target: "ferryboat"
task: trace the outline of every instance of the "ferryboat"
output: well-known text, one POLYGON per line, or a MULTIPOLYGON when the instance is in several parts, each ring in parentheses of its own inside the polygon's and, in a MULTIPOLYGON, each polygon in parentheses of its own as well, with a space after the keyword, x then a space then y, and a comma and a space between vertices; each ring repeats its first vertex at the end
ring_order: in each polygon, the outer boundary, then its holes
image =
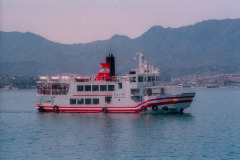
POLYGON ((159 69, 147 64, 147 62, 144 58, 143 53, 136 53, 139 57, 139 65, 137 69, 130 69, 129 74, 119 75, 115 75, 115 58, 112 54, 106 57, 106 62, 101 64, 102 67, 96 76, 43 76, 39 78, 37 92, 37 96, 38 98, 36 107, 39 112, 53 112, 60 113, 58 112, 79 113, 182 113, 186 108, 190 107, 192 101, 195 95, 195 92, 184 93, 178 88, 168 87, 160 85, 161 83, 161 77, 159 69))

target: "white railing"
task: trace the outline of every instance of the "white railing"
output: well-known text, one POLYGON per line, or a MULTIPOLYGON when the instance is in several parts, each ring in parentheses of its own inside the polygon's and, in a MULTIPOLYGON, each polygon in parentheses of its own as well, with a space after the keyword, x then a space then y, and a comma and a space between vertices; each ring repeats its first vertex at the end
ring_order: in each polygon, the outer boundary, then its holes
POLYGON ((66 95, 67 94, 69 89, 37 89, 37 93, 40 95, 66 95))

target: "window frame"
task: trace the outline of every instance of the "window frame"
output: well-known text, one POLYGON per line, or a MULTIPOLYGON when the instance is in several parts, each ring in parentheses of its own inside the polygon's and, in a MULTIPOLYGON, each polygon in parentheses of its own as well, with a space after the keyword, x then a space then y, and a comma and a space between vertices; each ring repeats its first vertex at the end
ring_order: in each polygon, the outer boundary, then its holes
POLYGON ((92 100, 92 104, 99 104, 99 98, 93 98, 92 100))
POLYGON ((123 87, 122 83, 118 83, 118 88, 121 89, 122 89, 122 85, 123 87))
POLYGON ((101 85, 100 86, 100 91, 107 91, 107 85, 101 85), (105 86, 105 90, 102 89, 102 87, 104 87, 105 86))
POLYGON ((138 76, 138 82, 144 82, 144 77, 142 76, 138 76))
POLYGON ((115 91, 115 85, 108 85, 107 87, 108 91, 115 91), (114 88, 111 88, 112 87, 114 88))
POLYGON ((92 86, 90 85, 85 85, 84 88, 86 92, 91 91, 92 91, 92 86), (87 88, 88 87, 90 88, 87 88))
POLYGON ((147 82, 152 82, 152 76, 147 76, 147 82))
POLYGON ((84 91, 84 85, 77 85, 77 91, 79 92, 84 91), (83 90, 80 90, 80 86, 82 89, 83 90))
POLYGON ((105 103, 111 103, 112 99, 112 96, 106 96, 105 99, 105 103))
POLYGON ((76 98, 70 98, 70 103, 69 101, 70 105, 76 105, 76 98))
POLYGON ((131 76, 130 78, 129 76, 129 81, 132 83, 136 82, 136 76, 131 76))
POLYGON ((152 78, 152 82, 155 82, 156 78, 153 74, 152 78))
POLYGON ((84 98, 78 98, 77 100, 77 104, 84 104, 84 98), (82 103, 79 103, 81 99, 82 103))
POLYGON ((91 105, 92 103, 92 99, 90 98, 85 98, 85 104, 87 105, 91 105), (88 102, 88 99, 90 103, 86 103, 88 102))
POLYGON ((99 85, 92 85, 92 91, 99 91, 99 85), (95 88, 96 87, 98 88, 95 88))

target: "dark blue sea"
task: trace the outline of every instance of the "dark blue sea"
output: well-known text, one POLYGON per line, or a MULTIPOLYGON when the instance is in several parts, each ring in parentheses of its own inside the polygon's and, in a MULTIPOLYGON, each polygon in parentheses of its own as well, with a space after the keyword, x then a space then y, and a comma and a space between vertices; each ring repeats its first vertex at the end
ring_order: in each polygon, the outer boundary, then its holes
POLYGON ((109 114, 95 113, 91 114, 79 113, 38 113, 35 108, 36 94, 35 90, 20 90, 0 91, 0 159, 5 160, 52 159, 92 159, 96 160, 115 159, 195 159, 240 159, 240 89, 229 89, 213 88, 211 89, 194 89, 196 92, 196 96, 190 108, 186 109, 183 114, 158 115, 126 114, 109 114))

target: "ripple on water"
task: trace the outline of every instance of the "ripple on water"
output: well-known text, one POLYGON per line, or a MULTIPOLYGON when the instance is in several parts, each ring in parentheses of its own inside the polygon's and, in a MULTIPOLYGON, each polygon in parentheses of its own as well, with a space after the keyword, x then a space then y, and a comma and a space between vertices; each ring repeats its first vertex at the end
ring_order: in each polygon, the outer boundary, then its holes
POLYGON ((240 159, 240 127, 239 122, 240 112, 235 112, 239 110, 240 98, 240 89, 218 89, 214 90, 204 89, 197 89, 197 95, 191 107, 182 114, 159 115, 155 114, 148 115, 136 114, 73 114, 37 113, 35 106, 35 92, 31 91, 9 91, 11 92, 0 91, 1 96, 0 119, 0 159, 100 159, 240 159), (18 105, 12 105, 17 103, 18 105))

